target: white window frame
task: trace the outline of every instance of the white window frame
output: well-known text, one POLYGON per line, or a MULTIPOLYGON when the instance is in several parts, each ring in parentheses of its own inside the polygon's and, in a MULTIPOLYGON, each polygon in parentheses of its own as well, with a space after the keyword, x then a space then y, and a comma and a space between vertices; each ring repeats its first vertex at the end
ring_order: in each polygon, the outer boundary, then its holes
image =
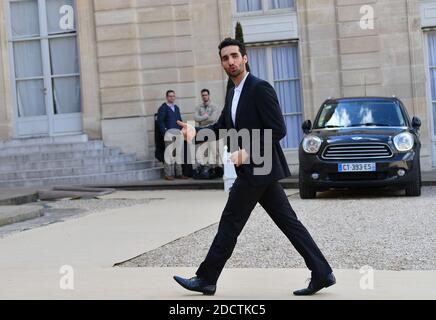
MULTIPOLYGON (((77 131, 72 132, 58 133, 55 129, 55 121, 68 121, 70 118, 77 122, 82 122, 83 101, 82 90, 81 93, 81 105, 82 109, 80 113, 60 114, 54 114, 54 108, 52 79, 62 77, 78 77, 81 83, 81 78, 80 61, 79 64, 79 72, 72 74, 52 75, 50 60, 50 56, 49 39, 75 37, 78 55, 80 51, 78 40, 76 5, 76 1, 74 1, 75 29, 71 30, 72 32, 65 34, 58 34, 48 35, 48 28, 46 0, 37 0, 38 6, 38 15, 40 36, 30 37, 26 36, 20 37, 14 37, 12 32, 11 3, 23 1, 24 0, 5 0, 5 12, 7 27, 7 37, 9 57, 10 73, 12 96, 14 124, 13 129, 13 133, 14 137, 24 137, 28 135, 20 134, 18 127, 19 123, 23 125, 34 125, 43 128, 46 122, 48 126, 47 130, 41 130, 40 136, 51 136, 78 133, 77 131), (21 78, 16 78, 14 48, 14 43, 24 41, 36 41, 40 41, 43 73, 42 78, 44 82, 44 96, 46 111, 46 115, 30 117, 19 117, 18 111, 17 90, 17 81, 34 79, 42 77, 21 78)), ((30 134, 31 137, 36 134, 30 134)))

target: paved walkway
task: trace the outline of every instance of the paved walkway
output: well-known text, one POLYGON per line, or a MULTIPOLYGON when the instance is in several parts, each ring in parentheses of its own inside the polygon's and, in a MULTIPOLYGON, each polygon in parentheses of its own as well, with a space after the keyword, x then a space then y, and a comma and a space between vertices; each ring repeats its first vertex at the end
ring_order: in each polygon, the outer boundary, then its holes
POLYGON ((113 209, 41 228, 15 234, 0 240, 0 299, 436 299, 436 271, 374 271, 374 290, 362 290, 359 285, 362 276, 358 270, 335 270, 339 284, 312 298, 299 298, 291 295, 291 290, 303 287, 309 274, 307 270, 295 269, 224 269, 216 297, 206 297, 185 291, 171 279, 174 274, 192 276, 195 270, 191 268, 112 268, 114 264, 131 258, 187 235, 217 222, 227 197, 224 192, 208 191, 143 191, 133 192, 121 191, 104 198, 156 198, 149 203, 123 209, 113 209), (63 275, 59 271, 64 264, 74 268, 74 290, 61 290, 59 284, 63 275))

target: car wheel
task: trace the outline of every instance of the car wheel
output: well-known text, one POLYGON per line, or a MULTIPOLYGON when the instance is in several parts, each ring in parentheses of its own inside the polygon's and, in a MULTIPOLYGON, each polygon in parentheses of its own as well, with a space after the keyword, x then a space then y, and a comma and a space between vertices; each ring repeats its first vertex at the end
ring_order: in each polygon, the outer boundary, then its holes
POLYGON ((300 174, 299 184, 299 188, 300 198, 303 199, 312 199, 316 198, 316 189, 313 188, 304 183, 300 174))
POLYGON ((421 195, 421 184, 422 186, 421 179, 421 173, 420 166, 418 163, 418 172, 416 177, 414 181, 406 187, 405 192, 406 190, 406 196, 413 197, 417 197, 421 195))

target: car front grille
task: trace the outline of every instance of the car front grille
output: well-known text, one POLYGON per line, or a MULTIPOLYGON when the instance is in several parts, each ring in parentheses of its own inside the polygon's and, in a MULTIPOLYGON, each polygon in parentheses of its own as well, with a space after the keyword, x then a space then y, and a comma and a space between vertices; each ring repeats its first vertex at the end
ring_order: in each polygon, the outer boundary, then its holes
POLYGON ((377 143, 358 143, 354 144, 344 144, 330 145, 326 147, 321 157, 326 160, 368 159, 382 159, 389 158, 393 156, 393 154, 390 148, 387 144, 377 143))

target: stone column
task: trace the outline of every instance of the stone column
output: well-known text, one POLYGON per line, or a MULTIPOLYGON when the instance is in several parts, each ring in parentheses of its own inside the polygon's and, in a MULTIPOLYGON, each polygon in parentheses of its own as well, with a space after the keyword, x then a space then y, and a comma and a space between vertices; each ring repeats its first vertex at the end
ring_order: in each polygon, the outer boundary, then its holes
POLYGON ((80 52, 81 82, 82 105, 83 123, 83 131, 88 135, 90 139, 102 139, 101 124, 101 110, 99 86, 99 81, 96 38, 94 14, 94 5, 93 1, 85 0, 76 0, 77 22, 78 35, 77 40, 80 52))
POLYGON ((5 15, 5 2, 1 0, 0 5, 0 140, 7 140, 13 136, 12 125, 12 112, 13 112, 10 93, 11 91, 10 83, 9 64, 9 58, 7 38, 7 27, 5 15))
POLYGON ((336 21, 336 8, 334 0, 296 0, 299 29, 299 42, 301 62, 301 76, 303 92, 304 116, 313 120, 322 102, 329 97, 339 97, 341 93, 340 61, 338 43, 338 33, 336 21))

